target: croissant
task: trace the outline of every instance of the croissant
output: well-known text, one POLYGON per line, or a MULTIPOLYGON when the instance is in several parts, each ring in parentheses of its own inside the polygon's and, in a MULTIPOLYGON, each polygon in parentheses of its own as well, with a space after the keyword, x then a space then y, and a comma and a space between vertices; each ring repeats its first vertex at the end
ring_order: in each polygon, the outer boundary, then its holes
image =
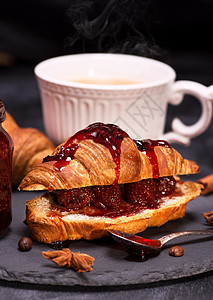
POLYGON ((12 181, 13 187, 17 187, 26 174, 29 172, 32 167, 42 162, 43 158, 44 157, 52 153, 55 148, 54 144, 41 132, 34 128, 20 128, 11 115, 6 111, 6 120, 2 123, 3 127, 8 133, 11 137, 13 141, 14 145, 13 162, 12 181))
POLYGON ((82 130, 56 148, 52 155, 44 158, 43 163, 32 168, 19 185, 20 190, 46 190, 50 192, 27 202, 26 219, 31 231, 31 235, 38 241, 50 243, 56 240, 77 239, 84 238, 88 240, 105 236, 107 229, 117 229, 132 233, 136 233, 144 230, 149 226, 160 226, 169 220, 173 220, 184 216, 187 203, 199 195, 201 190, 201 184, 189 182, 175 182, 173 175, 179 175, 190 174, 199 172, 199 167, 195 162, 185 159, 165 141, 154 141, 150 140, 136 141, 131 138, 117 126, 109 124, 95 123, 82 130))

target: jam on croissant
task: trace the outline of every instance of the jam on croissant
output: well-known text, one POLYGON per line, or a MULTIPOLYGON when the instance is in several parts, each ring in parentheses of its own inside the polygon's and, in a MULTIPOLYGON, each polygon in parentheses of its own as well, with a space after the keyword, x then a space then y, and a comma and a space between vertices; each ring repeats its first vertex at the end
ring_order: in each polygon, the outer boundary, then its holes
POLYGON ((127 183, 122 186, 123 196, 119 186, 118 181, 120 173, 120 152, 121 142, 129 135, 117 126, 112 124, 94 123, 83 130, 78 132, 68 140, 66 142, 55 155, 44 158, 43 162, 55 161, 54 167, 59 171, 65 166, 68 165, 70 160, 74 159, 75 154, 79 146, 79 141, 86 139, 91 139, 97 143, 101 144, 108 148, 116 165, 115 171, 116 175, 113 185, 101 185, 78 188, 67 190, 68 189, 59 190, 57 194, 57 200, 58 204, 75 212, 81 212, 90 215, 118 216, 127 214, 129 215, 140 211, 147 208, 151 209, 158 208, 160 199, 173 193, 175 189, 175 180, 172 176, 159 178, 158 160, 154 151, 154 147, 159 146, 170 148, 170 145, 166 141, 158 140, 135 140, 138 150, 146 154, 153 168, 153 178, 143 180, 131 183, 127 183))
POLYGON ((164 197, 180 194, 182 193, 175 190, 176 181, 172 175, 168 177, 163 177, 156 179, 147 179, 137 182, 124 184, 120 187, 118 184, 102 186, 96 186, 79 188, 68 190, 59 190, 55 195, 55 201, 61 206, 73 213, 80 213, 92 216, 106 216, 111 218, 126 215, 131 215, 140 212, 145 209, 157 209, 164 197))
POLYGON ((196 173, 200 170, 195 162, 185 159, 173 148, 167 142, 159 140, 133 140, 122 130, 117 126, 112 124, 94 123, 77 133, 55 149, 52 155, 45 157, 42 163, 34 167, 25 177, 20 184, 19 189, 31 191, 38 190, 48 190, 49 192, 28 201, 26 205, 26 220, 33 238, 38 241, 49 243, 56 241, 74 240, 83 238, 89 240, 99 238, 107 235, 107 229, 115 229, 135 234, 142 231, 149 227, 160 226, 170 220, 175 220, 184 216, 187 203, 200 194, 200 185, 196 183, 176 181, 173 176, 196 173))
MULTIPOLYGON (((43 162, 56 161, 55 168, 59 170, 63 167, 69 164, 70 160, 74 159, 75 154, 79 146, 79 142, 86 139, 91 139, 95 142, 103 145, 108 148, 116 165, 116 177, 114 183, 117 183, 119 178, 120 172, 120 163, 121 143, 125 137, 129 137, 128 134, 117 126, 113 124, 94 123, 90 125, 85 129, 78 132, 73 136, 69 139, 68 139, 64 145, 62 145, 59 152, 52 156, 48 156, 44 158, 43 162)), ((153 167, 153 177, 158 179, 159 174, 157 158, 154 151, 154 147, 158 146, 162 146, 170 148, 170 145, 166 141, 160 140, 153 140, 149 139, 144 141, 135 140, 138 150, 145 153, 148 157, 153 167)))

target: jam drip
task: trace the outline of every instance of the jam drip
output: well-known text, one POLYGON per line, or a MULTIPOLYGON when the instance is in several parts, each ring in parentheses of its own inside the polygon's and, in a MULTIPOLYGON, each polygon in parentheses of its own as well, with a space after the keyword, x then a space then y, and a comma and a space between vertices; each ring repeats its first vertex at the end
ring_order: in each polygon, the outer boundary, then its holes
POLYGON ((53 156, 48 156, 44 158, 43 162, 52 161, 56 161, 54 167, 58 170, 60 170, 68 164, 70 160, 74 159, 74 156, 79 146, 79 142, 86 139, 91 139, 95 142, 103 145, 108 148, 116 165, 115 173, 116 171, 116 177, 114 183, 117 183, 119 178, 120 172, 120 161, 121 143, 125 137, 128 137, 128 134, 122 130, 117 126, 112 124, 105 124, 98 122, 88 126, 87 128, 78 132, 73 136, 61 147, 60 152, 53 156))
POLYGON ((167 142, 163 140, 154 140, 149 139, 145 140, 135 140, 135 142, 139 151, 143 152, 149 159, 150 162, 153 168, 153 178, 159 178, 159 173, 158 162, 157 157, 154 151, 154 147, 159 146, 168 147, 166 148, 171 148, 171 147, 168 142, 167 142))

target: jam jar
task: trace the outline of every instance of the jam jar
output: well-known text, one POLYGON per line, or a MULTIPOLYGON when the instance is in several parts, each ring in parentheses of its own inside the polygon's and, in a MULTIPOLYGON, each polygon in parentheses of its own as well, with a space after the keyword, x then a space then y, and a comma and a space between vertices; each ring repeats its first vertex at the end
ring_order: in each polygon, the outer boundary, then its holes
POLYGON ((12 219, 11 206, 11 202, 12 180, 12 164, 13 146, 13 142, 11 138, 7 132, 2 128, 2 124, 6 118, 6 114, 4 104, 1 100, 0 103, 0 238, 4 235, 9 227, 12 219))

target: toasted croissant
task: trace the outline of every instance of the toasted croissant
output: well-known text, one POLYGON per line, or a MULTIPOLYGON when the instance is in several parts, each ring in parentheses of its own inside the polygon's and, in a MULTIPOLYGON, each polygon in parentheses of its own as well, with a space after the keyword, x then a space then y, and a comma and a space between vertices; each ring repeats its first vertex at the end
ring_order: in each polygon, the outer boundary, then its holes
POLYGON ((75 240, 83 238, 89 240, 100 238, 107 235, 107 230, 112 229, 119 230, 133 234, 144 231, 147 227, 155 227, 160 226, 169 221, 178 219, 184 217, 187 203, 197 197, 200 193, 201 185, 187 181, 188 182, 177 182, 177 189, 183 194, 180 196, 166 197, 158 209, 146 209, 141 212, 134 215, 126 216, 121 216, 116 218, 102 217, 96 217, 78 214, 69 213, 69 210, 65 211, 62 214, 58 205, 54 203, 50 195, 46 193, 27 202, 26 218, 32 237, 39 242, 50 243, 54 241, 75 240))
MULTIPOLYGON (((97 185, 109 185, 114 183, 116 175, 115 170, 116 166, 113 160, 109 149, 104 146, 89 139, 87 139, 80 142, 74 158, 65 166, 60 170, 54 167, 55 161, 49 161, 35 166, 25 177, 20 184, 19 189, 24 190, 48 190, 69 189, 97 185)), ((119 184, 140 181, 140 180, 153 177, 153 167, 147 155, 137 149, 135 142, 131 138, 127 137, 123 139, 121 144, 120 165, 120 175, 118 181, 119 184)), ((159 177, 167 176, 197 173, 199 171, 199 167, 195 162, 184 159, 182 157, 174 148, 160 146, 156 146, 154 150, 158 161, 159 177)), ((54 154, 58 153, 63 144, 54 150, 54 154)))
POLYGON ((13 141, 14 145, 13 162, 12 183, 14 187, 17 187, 25 175, 30 171, 32 167, 42 162, 42 158, 52 153, 55 147, 53 143, 42 133, 38 130, 34 128, 23 128, 19 127, 11 115, 7 111, 6 115, 6 119, 3 124, 3 127, 8 133, 11 137, 13 141))

